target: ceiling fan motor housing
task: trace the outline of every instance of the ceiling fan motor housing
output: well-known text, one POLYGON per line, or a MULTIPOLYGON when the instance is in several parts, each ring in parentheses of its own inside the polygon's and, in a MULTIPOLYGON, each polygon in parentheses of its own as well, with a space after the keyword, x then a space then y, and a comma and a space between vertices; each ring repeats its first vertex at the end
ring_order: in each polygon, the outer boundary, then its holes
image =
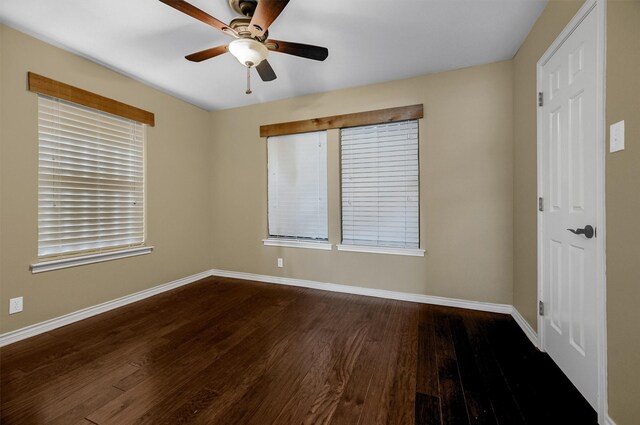
POLYGON ((244 17, 239 17, 232 20, 229 25, 232 29, 236 31, 238 35, 242 38, 253 38, 263 43, 268 37, 268 31, 265 31, 264 35, 258 36, 259 35, 253 36, 249 27, 252 18, 244 17))
POLYGON ((243 16, 252 17, 255 11, 257 4, 257 0, 229 0, 229 4, 232 9, 243 16))

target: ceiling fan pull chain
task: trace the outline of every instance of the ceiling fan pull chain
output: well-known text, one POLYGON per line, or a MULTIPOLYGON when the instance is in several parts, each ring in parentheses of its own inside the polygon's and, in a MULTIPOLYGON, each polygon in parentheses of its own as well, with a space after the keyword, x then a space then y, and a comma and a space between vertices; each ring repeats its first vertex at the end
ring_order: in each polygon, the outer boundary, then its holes
POLYGON ((246 67, 247 71, 247 89, 245 93, 247 94, 251 94, 252 93, 250 83, 250 67, 246 67))

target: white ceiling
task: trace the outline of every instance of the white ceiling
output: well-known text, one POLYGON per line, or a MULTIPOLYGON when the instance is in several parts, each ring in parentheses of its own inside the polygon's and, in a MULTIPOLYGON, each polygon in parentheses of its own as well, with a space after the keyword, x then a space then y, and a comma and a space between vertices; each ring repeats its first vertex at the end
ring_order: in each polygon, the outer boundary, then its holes
MULTIPOLYGON (((279 78, 265 84, 253 70, 253 95, 245 95, 245 70, 230 53, 198 64, 183 59, 185 55, 231 41, 230 37, 156 0, 0 0, 0 22, 88 58, 208 110, 217 110, 343 88, 368 84, 499 61, 512 58, 548 0, 292 0, 269 30, 271 38, 323 46, 329 48, 329 57, 324 63, 272 52, 268 59, 279 78)), ((191 0, 192 4, 227 23, 235 16, 225 0, 191 0)))

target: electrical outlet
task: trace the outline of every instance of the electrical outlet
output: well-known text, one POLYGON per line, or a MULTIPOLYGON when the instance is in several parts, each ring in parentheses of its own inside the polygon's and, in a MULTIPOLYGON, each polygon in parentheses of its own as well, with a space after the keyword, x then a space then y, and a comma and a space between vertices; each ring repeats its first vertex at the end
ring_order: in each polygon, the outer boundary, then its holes
POLYGON ((284 267, 283 266, 283 258, 278 258, 277 261, 277 266, 280 268, 284 267))
POLYGON ((18 298, 13 298, 9 300, 9 314, 13 314, 18 313, 23 311, 23 297, 16 297, 18 298))

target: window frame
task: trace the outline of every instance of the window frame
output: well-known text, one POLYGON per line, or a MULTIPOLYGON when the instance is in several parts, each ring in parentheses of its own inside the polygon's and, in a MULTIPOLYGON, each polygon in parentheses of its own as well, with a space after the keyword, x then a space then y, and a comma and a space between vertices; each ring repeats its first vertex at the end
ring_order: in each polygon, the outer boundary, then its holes
POLYGON ((420 122, 417 117, 404 120, 397 120, 390 122, 371 123, 364 125, 341 127, 339 130, 339 148, 340 156, 339 160, 340 204, 340 232, 341 242, 336 245, 338 251, 365 253, 423 257, 426 252, 422 247, 421 224, 421 176, 420 167, 421 163, 420 158, 420 122), (418 209, 417 216, 417 225, 418 247, 405 247, 382 245, 373 245, 344 243, 344 219, 343 215, 344 211, 343 204, 343 141, 342 132, 344 129, 351 128, 386 125, 401 122, 408 122, 415 121, 417 128, 416 146, 417 152, 417 180, 418 186, 417 193, 418 197, 417 202, 418 209))
POLYGON ((264 246, 273 246, 328 250, 332 250, 332 245, 329 241, 329 206, 328 197, 329 193, 328 180, 328 135, 326 130, 320 130, 318 131, 269 136, 266 139, 267 159, 266 163, 267 169, 267 237, 262 240, 264 246), (326 238, 316 238, 300 236, 284 236, 272 235, 270 225, 271 215, 270 180, 269 141, 269 137, 294 137, 297 135, 306 135, 310 133, 319 134, 323 135, 322 141, 324 146, 324 166, 325 204, 326 238))
MULTIPOLYGON (((28 90, 37 94, 38 112, 38 120, 40 120, 40 96, 68 104, 72 106, 90 110, 96 113, 134 122, 142 126, 142 146, 141 150, 142 160, 141 168, 142 176, 142 188, 141 193, 143 206, 141 215, 142 221, 142 239, 140 243, 115 246, 101 247, 43 255, 37 254, 37 261, 30 265, 31 273, 38 273, 89 264, 142 255, 151 253, 155 247, 148 245, 147 222, 147 132, 146 126, 155 126, 155 118, 153 113, 63 83, 29 72, 28 76, 28 90)), ((40 183, 38 183, 38 217, 40 214, 40 183)), ((38 157, 41 152, 40 130, 38 130, 38 157)), ((42 170, 39 162, 38 167, 38 176, 42 170)), ((38 223, 38 235, 41 227, 38 223)), ((37 245, 40 252, 40 240, 37 245)))
MULTIPOLYGON (((416 120, 420 130, 421 120, 424 116, 423 104, 412 105, 350 113, 293 121, 260 125, 260 137, 265 138, 276 136, 325 130, 340 130, 345 128, 411 120, 416 120)), ((376 249, 372 246, 361 246, 337 244, 337 250, 342 251, 417 256, 421 257, 425 256, 426 250, 421 248, 415 249, 390 248, 376 249)), ((418 206, 419 245, 422 245, 421 228, 421 203, 419 199, 418 206)), ((339 188, 340 203, 342 198, 342 188, 340 183, 339 188)), ((342 209, 340 205, 340 225, 342 229, 342 209)), ((419 156, 418 161, 419 172, 421 161, 419 156)), ((264 239, 265 246, 270 240, 264 239)), ((420 141, 418 137, 418 149, 420 149, 420 141)), ((342 172, 339 159, 340 175, 342 172)), ((328 223, 330 229, 332 223, 328 223)), ((330 247, 321 249, 332 249, 330 247)))

